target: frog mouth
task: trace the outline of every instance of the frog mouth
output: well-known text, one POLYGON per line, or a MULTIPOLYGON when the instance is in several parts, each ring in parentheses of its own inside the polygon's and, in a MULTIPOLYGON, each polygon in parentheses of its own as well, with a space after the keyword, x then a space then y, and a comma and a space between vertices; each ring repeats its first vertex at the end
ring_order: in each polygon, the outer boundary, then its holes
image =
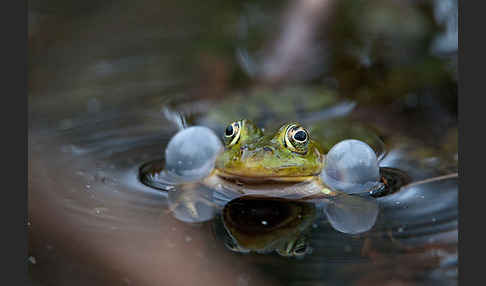
POLYGON ((301 182, 308 181, 314 179, 319 174, 314 174, 302 176, 303 175, 289 176, 282 176, 277 174, 273 175, 272 174, 254 173, 235 173, 228 171, 224 171, 216 169, 214 171, 215 175, 231 181, 236 181, 248 183, 276 182, 286 182, 290 183, 295 182, 301 182))
POLYGON ((313 199, 322 197, 321 193, 323 186, 318 176, 305 176, 283 177, 279 176, 251 177, 247 176, 235 175, 217 170, 213 170, 213 174, 205 179, 205 184, 210 187, 223 194, 228 198, 234 198, 243 195, 263 195, 266 197, 279 197, 283 198, 313 200, 313 199))

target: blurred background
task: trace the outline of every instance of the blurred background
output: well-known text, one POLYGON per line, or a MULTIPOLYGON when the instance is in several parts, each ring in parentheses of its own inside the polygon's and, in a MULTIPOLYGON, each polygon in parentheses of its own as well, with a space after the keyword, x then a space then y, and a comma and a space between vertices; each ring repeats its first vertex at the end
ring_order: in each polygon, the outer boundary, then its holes
MULTIPOLYGON (((280 92, 291 87, 295 99, 311 89, 330 90, 339 102, 352 102, 356 106, 347 116, 371 125, 392 142, 405 140, 428 148, 419 155, 425 160, 445 156, 454 170, 457 165, 457 87, 458 12, 456 0, 385 0, 201 1, 125 0, 87 1, 29 0, 28 22, 29 196, 29 270, 33 281, 39 285, 187 285, 206 283, 217 285, 246 285, 271 284, 314 285, 339 281, 343 285, 413 285, 423 283, 429 285, 456 285, 454 275, 435 272, 438 256, 455 250, 454 241, 445 248, 432 247, 435 255, 421 251, 431 246, 410 246, 407 255, 395 260, 387 256, 376 255, 381 272, 375 275, 356 274, 367 269, 376 272, 370 265, 353 266, 353 275, 333 273, 326 265, 346 261, 327 258, 281 262, 265 256, 259 258, 238 256, 227 252, 213 236, 210 225, 190 226, 175 220, 165 213, 166 198, 158 192, 139 185, 134 174, 141 164, 162 154, 164 145, 178 129, 162 115, 165 106, 183 112, 191 123, 207 122, 202 119, 222 110, 221 102, 238 107, 261 103, 252 96, 259 90, 266 90, 278 97, 280 92), (279 271, 262 265, 273 265, 277 268, 297 270, 283 276, 279 271), (308 278, 306 269, 323 275, 308 278), (400 263, 411 266, 401 268, 400 263)), ((283 101, 273 100, 276 109, 288 110, 283 101)), ((362 263, 363 255, 356 255, 348 260, 362 263)))

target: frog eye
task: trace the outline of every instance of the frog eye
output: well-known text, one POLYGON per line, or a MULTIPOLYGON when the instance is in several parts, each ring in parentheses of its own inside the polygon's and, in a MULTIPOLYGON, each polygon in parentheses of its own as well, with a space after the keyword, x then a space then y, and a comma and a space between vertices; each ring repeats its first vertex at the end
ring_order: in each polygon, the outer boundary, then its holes
POLYGON ((301 154, 305 154, 307 151, 307 147, 309 140, 309 135, 307 130, 297 124, 292 124, 287 127, 284 143, 285 146, 292 151, 301 154))
POLYGON ((296 256, 300 256, 306 254, 308 250, 308 247, 306 243, 302 241, 298 241, 300 242, 297 242, 293 250, 293 254, 296 256))
POLYGON ((237 143, 240 137, 241 129, 241 123, 240 121, 236 121, 227 126, 224 133, 224 140, 227 146, 231 146, 237 143))

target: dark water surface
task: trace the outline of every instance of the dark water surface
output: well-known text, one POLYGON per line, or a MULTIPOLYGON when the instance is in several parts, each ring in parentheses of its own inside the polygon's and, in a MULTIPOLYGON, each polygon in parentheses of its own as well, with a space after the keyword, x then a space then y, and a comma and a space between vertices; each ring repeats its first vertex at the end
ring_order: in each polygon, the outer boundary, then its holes
MULTIPOLYGON (((284 5, 213 1, 203 3, 184 1, 177 5, 160 1, 107 1, 102 4, 89 1, 79 7, 63 4, 58 1, 31 1, 29 41, 29 225, 29 270, 33 281, 40 285, 416 285, 457 285, 457 196, 458 192, 457 165, 456 91, 454 55, 447 46, 437 46, 435 39, 447 31, 439 29, 442 18, 434 18, 434 2, 418 7, 405 1, 400 7, 378 1, 370 1, 372 10, 388 16, 405 9, 423 28, 388 18, 401 35, 394 39, 380 22, 354 30, 374 13, 351 17, 349 5, 348 1, 331 11, 323 0, 317 10, 290 2, 290 10, 284 5), (205 122, 220 106, 221 101, 233 98, 246 98, 254 86, 268 86, 276 90, 289 83, 298 86, 326 86, 338 92, 340 102, 354 102, 358 105, 346 117, 368 124, 381 132, 388 152, 379 166, 401 169, 410 176, 412 183, 396 192, 377 198, 380 210, 376 224, 370 231, 354 235, 338 232, 324 219, 315 219, 306 230, 310 251, 302 257, 283 257, 274 252, 242 254, 229 250, 221 228, 221 215, 209 222, 190 224, 177 220, 168 210, 168 193, 141 184, 138 170, 144 163, 163 159, 165 146, 178 129, 162 115, 165 106, 185 111, 190 123, 205 122), (299 52, 293 51, 289 37, 307 28, 313 36, 298 36, 299 52), (369 49, 368 61, 360 62, 352 49, 364 45, 369 49), (356 35, 373 35, 374 30, 384 42, 356 41, 356 35), (399 59, 402 53, 394 48, 396 43, 406 48, 407 63, 399 59), (303 18, 308 25, 292 30, 303 18), (330 32, 321 27, 341 27, 330 32), (349 25, 338 26, 340 18, 349 25), (326 11, 314 16, 312 10, 326 11), (391 43, 387 50, 379 45, 391 43)), ((277 116, 263 108, 250 118, 289 119, 286 107, 277 116)), ((305 106, 293 115, 307 114, 305 106)))
MULTIPOLYGON (((400 280, 415 283, 455 284, 457 264, 457 202, 458 182, 455 176, 435 179, 407 187, 398 192, 379 198, 380 212, 378 220, 372 230, 360 235, 351 235, 338 232, 324 219, 316 220, 312 226, 310 236, 311 253, 299 259, 281 257, 274 254, 260 255, 256 254, 240 255, 231 253, 225 248, 222 237, 214 236, 210 221, 196 227, 175 220, 167 210, 167 193, 147 187, 138 180, 139 167, 150 159, 160 157, 165 143, 173 132, 162 118, 127 111, 116 118, 105 120, 93 117, 67 129, 33 131, 30 135, 29 193, 31 253, 37 263, 31 266, 33 277, 53 283, 67 283, 85 271, 91 272, 88 281, 94 281, 134 279, 149 284, 158 279, 169 279, 171 271, 164 275, 159 268, 170 269, 171 264, 179 259, 184 260, 173 273, 186 273, 180 267, 204 272, 208 279, 217 279, 226 265, 223 261, 231 261, 232 268, 224 270, 228 281, 269 278, 282 283, 301 284, 325 281, 342 284, 369 283, 365 281, 400 280), (106 269, 113 271, 113 277, 107 277, 106 269), (235 269, 232 264, 241 265, 242 269, 235 269), (254 279, 255 271, 262 274, 254 279)), ((391 167, 412 168, 405 152, 404 159, 392 151, 381 164, 391 167)), ((414 180, 420 180, 425 171, 414 180)))

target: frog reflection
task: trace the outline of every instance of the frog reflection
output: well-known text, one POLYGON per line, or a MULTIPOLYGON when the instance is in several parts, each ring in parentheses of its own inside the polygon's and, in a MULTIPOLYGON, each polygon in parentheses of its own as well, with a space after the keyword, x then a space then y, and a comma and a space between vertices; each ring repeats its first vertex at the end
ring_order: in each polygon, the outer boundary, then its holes
POLYGON ((219 235, 223 237, 226 247, 236 252, 246 253, 250 252, 263 253, 268 253, 274 251, 282 256, 293 257, 299 257, 308 253, 310 249, 307 239, 310 231, 310 226, 317 217, 318 213, 314 204, 309 202, 305 202, 279 198, 273 198, 261 196, 243 196, 229 202, 223 209, 221 215, 221 225, 219 235))

